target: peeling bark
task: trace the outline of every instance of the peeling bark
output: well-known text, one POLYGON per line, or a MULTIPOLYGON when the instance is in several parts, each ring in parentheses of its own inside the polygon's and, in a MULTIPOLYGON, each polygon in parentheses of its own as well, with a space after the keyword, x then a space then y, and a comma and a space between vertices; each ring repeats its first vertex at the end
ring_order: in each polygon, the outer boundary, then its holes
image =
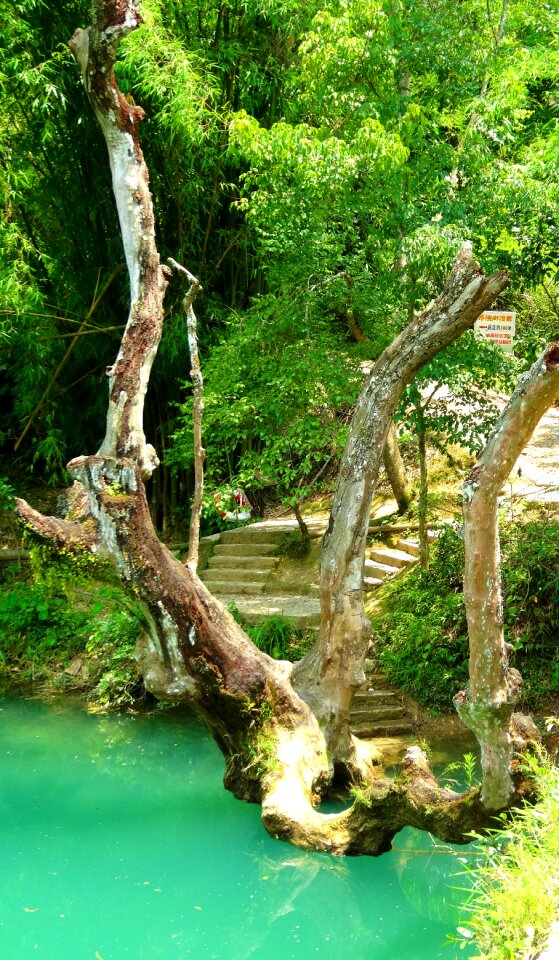
POLYGON ((148 172, 140 146, 139 127, 145 114, 141 107, 129 104, 118 88, 114 74, 114 65, 120 41, 129 33, 139 27, 142 21, 139 5, 131 0, 115 0, 94 5, 98 18, 87 30, 77 29, 69 44, 80 68, 84 84, 107 145, 113 185, 130 284, 130 313, 120 349, 114 365, 107 370, 109 381, 109 399, 105 437, 98 453, 109 456, 129 456, 139 464, 144 478, 148 479, 159 462, 153 447, 146 442, 143 426, 143 409, 151 368, 160 341, 167 270, 161 266, 155 240, 154 220, 148 172))
POLYGON ((504 640, 502 607, 498 518, 498 498, 501 488, 543 414, 559 395, 559 342, 547 346, 542 355, 523 377, 498 422, 483 452, 466 481, 463 493, 464 532, 466 559, 464 581, 464 593, 470 643, 470 684, 467 691, 461 691, 453 700, 462 720, 476 735, 482 750, 483 787, 482 798, 487 808, 496 809, 506 807, 514 791, 510 770, 513 748, 510 733, 511 716, 518 700, 522 681, 519 673, 508 665, 510 650, 504 640))

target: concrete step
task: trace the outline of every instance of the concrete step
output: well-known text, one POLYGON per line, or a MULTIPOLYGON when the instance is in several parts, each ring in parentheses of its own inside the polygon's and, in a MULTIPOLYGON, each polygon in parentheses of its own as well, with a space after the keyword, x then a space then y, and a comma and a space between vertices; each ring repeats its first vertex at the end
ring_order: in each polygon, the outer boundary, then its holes
POLYGON ((403 539, 398 541, 395 549, 401 550, 411 555, 415 558, 419 558, 420 550, 419 543, 413 540, 403 539))
POLYGON ((366 559, 364 565, 363 573, 365 578, 374 578, 382 580, 394 575, 397 571, 393 566, 366 559))
POLYGON ((388 720, 380 722, 366 722, 350 725, 352 732, 358 737, 364 739, 373 739, 377 737, 397 737, 409 735, 414 731, 411 722, 398 720, 392 721, 388 720))
POLYGON ((278 564, 279 559, 275 557, 269 556, 254 555, 250 556, 233 556, 229 554, 223 555, 215 555, 211 557, 208 562, 208 568, 226 568, 234 565, 236 569, 247 567, 257 567, 258 569, 271 571, 278 564))
POLYGON ((214 579, 222 581, 240 582, 251 581, 265 583, 269 577, 270 573, 269 569, 229 567, 220 567, 205 570, 201 576, 201 580, 214 579))
POLYGON ((378 563, 390 566, 398 569, 404 567, 414 559, 412 555, 400 550, 383 546, 372 548, 369 553, 370 559, 378 563))
POLYGON ((276 544, 272 542, 262 542, 254 543, 245 542, 241 543, 220 543, 215 546, 214 551, 214 556, 244 557, 257 556, 268 556, 273 555, 276 548, 276 544))
POLYGON ((211 578, 205 578, 203 582, 209 591, 215 595, 227 595, 233 598, 238 594, 263 594, 265 582, 243 581, 245 582, 220 580, 211 578))

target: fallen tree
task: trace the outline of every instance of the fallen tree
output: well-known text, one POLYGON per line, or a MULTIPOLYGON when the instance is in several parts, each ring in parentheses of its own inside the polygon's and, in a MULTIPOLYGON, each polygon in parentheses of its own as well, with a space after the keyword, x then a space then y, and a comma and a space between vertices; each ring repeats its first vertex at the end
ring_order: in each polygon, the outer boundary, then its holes
POLYGON ((491 812, 475 791, 462 795, 440 788, 419 748, 409 750, 396 781, 380 779, 375 749, 351 736, 348 709, 360 681, 370 636, 363 606, 362 573, 371 506, 387 434, 402 391, 421 366, 473 324, 509 283, 505 272, 485 278, 465 244, 439 297, 415 318, 377 360, 357 402, 344 454, 321 561, 321 628, 318 643, 301 663, 276 662, 256 649, 240 627, 200 581, 192 565, 181 565, 158 539, 151 520, 143 484, 157 466, 156 452, 146 441, 143 429, 143 402, 160 336, 168 273, 157 253, 148 174, 138 139, 142 108, 131 105, 118 90, 113 69, 120 39, 141 24, 140 10, 131 0, 97 0, 95 24, 76 33, 70 43, 108 147, 114 189, 130 280, 130 314, 116 362, 109 372, 109 401, 105 437, 97 455, 76 457, 67 467, 75 480, 70 514, 65 520, 43 516, 20 499, 19 514, 36 535, 65 550, 84 550, 111 559, 124 585, 142 602, 146 628, 136 650, 147 688, 166 701, 194 703, 225 756, 225 785, 241 798, 262 803, 263 821, 270 832, 301 846, 340 853, 379 853, 389 848, 393 836, 407 823, 431 831, 444 840, 460 842, 468 831, 487 822, 491 812), (335 777, 364 787, 354 804, 342 814, 324 815, 316 808, 335 777))

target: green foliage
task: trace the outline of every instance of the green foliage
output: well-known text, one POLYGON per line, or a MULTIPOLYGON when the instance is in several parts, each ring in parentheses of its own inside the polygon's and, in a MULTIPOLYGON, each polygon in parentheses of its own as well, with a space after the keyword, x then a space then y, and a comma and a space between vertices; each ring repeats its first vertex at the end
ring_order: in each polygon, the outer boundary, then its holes
POLYGON ((311 547, 309 540, 304 538, 299 530, 295 530, 283 534, 278 539, 274 552, 277 556, 284 556, 294 560, 300 560, 305 558, 309 554, 311 547))
POLYGON ((83 646, 87 617, 84 609, 76 609, 67 594, 55 590, 47 583, 27 584, 18 583, 5 592, 0 593, 0 656, 3 669, 9 672, 16 671, 33 678, 45 663, 57 658, 65 665, 83 646))
POLYGON ((305 632, 298 629, 290 618, 279 615, 260 618, 255 625, 245 627, 246 632, 256 647, 275 659, 296 661, 302 658, 314 644, 315 637, 312 631, 305 632))
POLYGON ((524 522, 503 524, 502 532, 505 639, 513 645, 516 655, 515 662, 524 677, 523 694, 528 703, 536 704, 559 689, 559 649, 557 643, 557 634, 559 627, 559 523, 543 509, 524 522))
POLYGON ((14 489, 6 477, 0 477, 0 511, 12 510, 14 506, 15 493, 14 489))
POLYGON ((283 660, 292 658, 293 648, 301 637, 292 619, 278 615, 274 615, 262 618, 252 627, 247 627, 246 631, 255 645, 259 649, 275 659, 283 660))
POLYGON ((129 705, 145 694, 134 658, 134 645, 143 626, 143 616, 139 603, 127 599, 121 590, 111 585, 110 571, 107 564, 86 551, 55 550, 26 533, 34 582, 28 583, 15 582, 0 593, 0 671, 8 675, 47 682, 51 686, 77 686, 89 688, 91 699, 104 707, 129 705), (76 657, 80 662, 75 672, 67 669, 76 657))
POLYGON ((447 764, 440 777, 441 782, 449 783, 453 785, 458 785, 460 788, 469 790, 478 785, 479 781, 476 756, 472 753, 465 753, 461 761, 455 761, 447 764), (453 774, 456 776, 449 781, 449 774, 453 774))
MULTIPOLYGON (((384 587, 382 610, 374 614, 372 622, 379 665, 391 681, 412 693, 422 704, 439 709, 450 709, 452 697, 467 681, 468 637, 462 590, 464 560, 463 541, 452 529, 445 529, 433 550, 430 571, 414 570, 403 579, 384 587)), ((501 530, 502 566, 505 640, 515 649, 511 663, 519 669, 524 679, 523 698, 527 707, 536 707, 559 687, 559 653, 556 641, 559 622, 559 524, 549 516, 543 507, 517 522, 503 522, 501 530)))
POLYGON ((384 587, 382 611, 374 615, 372 622, 376 655, 381 669, 389 681, 409 692, 421 703, 432 708, 447 710, 451 709, 452 697, 468 680, 467 662, 468 646, 465 610, 461 591, 463 570, 463 542, 451 529, 444 531, 435 547, 429 571, 418 569, 412 571, 404 578, 384 587))
MULTIPOLYGON (((278 497, 287 500, 307 489, 328 459, 338 459, 345 441, 347 411, 358 390, 360 379, 356 374, 355 364, 341 340, 318 323, 302 320, 296 302, 288 313, 278 312, 273 298, 260 300, 243 323, 231 323, 228 337, 214 350, 205 370, 205 400, 204 429, 207 477, 206 503, 210 504, 214 491, 240 486, 249 493, 272 487, 278 497)), ((182 409, 182 425, 175 434, 173 448, 166 461, 185 466, 193 462, 190 400, 182 409)))
POLYGON ((559 880, 557 869, 559 854, 559 769, 537 758, 528 758, 529 774, 536 778, 540 796, 538 803, 516 812, 510 820, 503 816, 502 826, 482 838, 478 837, 480 853, 476 864, 468 871, 472 889, 468 904, 469 914, 466 924, 458 929, 458 937, 449 938, 463 946, 474 941, 478 949, 476 960, 502 960, 506 958, 522 958, 526 960, 539 955, 547 940, 551 925, 559 913, 559 880))
POLYGON ((132 705, 145 696, 145 691, 134 656, 135 645, 143 625, 143 617, 139 606, 129 603, 110 607, 100 616, 93 621, 85 647, 89 660, 89 668, 97 681, 90 694, 91 699, 104 707, 120 707, 132 705))

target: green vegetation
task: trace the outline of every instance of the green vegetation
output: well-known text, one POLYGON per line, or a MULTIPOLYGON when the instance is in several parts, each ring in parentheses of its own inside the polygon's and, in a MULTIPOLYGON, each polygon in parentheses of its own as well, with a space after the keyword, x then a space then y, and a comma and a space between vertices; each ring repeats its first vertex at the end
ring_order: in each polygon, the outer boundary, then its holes
POLYGON ((29 582, 9 579, 0 593, 0 678, 37 683, 49 690, 85 690, 90 701, 104 707, 131 705, 146 694, 134 658, 135 643, 142 626, 142 615, 139 605, 130 601, 113 582, 106 566, 88 554, 57 553, 41 544, 33 544, 31 550, 33 580, 29 582))
MULTIPOLYGON (((256 507, 305 495, 336 470, 352 405, 361 381, 360 362, 373 359, 406 321, 435 294, 461 241, 470 238, 485 270, 509 267, 513 284, 498 306, 515 308, 519 313, 517 354, 526 365, 555 326, 557 311, 556 252, 557 194, 557 16, 544 0, 501 5, 478 0, 405 3, 333 0, 321 4, 252 0, 235 6, 212 2, 143 0, 144 26, 127 38, 115 68, 123 93, 147 110, 141 136, 150 171, 161 253, 183 260, 205 286, 197 307, 206 392, 207 491, 240 485, 256 507)), ((114 360, 126 307, 127 284, 104 147, 66 41, 77 25, 89 22, 89 4, 68 0, 53 15, 46 2, 21 0, 4 16, 0 112, 0 335, 2 339, 0 443, 10 455, 18 442, 18 467, 32 468, 53 484, 64 479, 67 458, 98 446, 105 399, 104 368, 114 360)), ((192 486, 191 393, 179 282, 171 282, 167 294, 164 333, 147 400, 145 425, 164 463, 152 480, 151 502, 158 527, 179 530, 187 522, 192 486)), ((456 381, 467 367, 467 388, 486 385, 499 356, 468 338, 444 362, 456 381)), ((515 367, 501 358, 501 383, 509 383, 515 367)), ((439 412, 432 406, 429 432, 438 440, 439 412)), ((461 439, 470 435, 472 419, 460 427, 461 439)))
POLYGON ((473 885, 468 907, 469 915, 465 923, 458 931, 462 946, 474 941, 478 949, 475 960, 530 960, 539 955, 546 943, 551 924, 559 915, 559 877, 557 866, 559 855, 559 768, 533 756, 527 760, 527 773, 533 777, 539 793, 538 802, 515 813, 510 820, 503 815, 503 826, 478 840, 482 846, 482 856, 468 873, 473 885))
MULTIPOLYGON (((372 622, 379 665, 390 681, 413 695, 420 703, 435 709, 450 710, 453 695, 467 683, 468 637, 462 590, 463 564, 463 543, 458 533, 450 528, 444 531, 434 548, 430 571, 416 569, 383 589, 382 605, 373 612, 372 622)), ((546 508, 533 508, 517 521, 503 523, 501 532, 505 638, 514 648, 513 665, 517 666, 525 680, 523 691, 524 703, 528 709, 541 706, 551 694, 555 694, 559 684, 559 652, 556 641, 559 611, 559 525, 546 508)))

